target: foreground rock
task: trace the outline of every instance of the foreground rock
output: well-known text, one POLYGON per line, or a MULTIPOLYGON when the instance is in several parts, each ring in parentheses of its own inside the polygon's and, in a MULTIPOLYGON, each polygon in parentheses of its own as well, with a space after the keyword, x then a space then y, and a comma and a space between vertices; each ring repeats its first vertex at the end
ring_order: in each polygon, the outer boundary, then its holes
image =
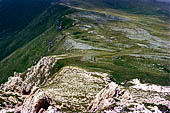
MULTIPOLYGON (((52 111, 53 111, 53 113, 61 111, 66 112, 70 111, 71 112, 79 111, 80 112, 84 111, 93 98, 109 81, 108 74, 104 73, 94 72, 89 72, 83 69, 76 67, 68 66, 61 68, 58 72, 54 72, 52 71, 56 63, 60 58, 53 56, 45 57, 40 60, 35 66, 33 66, 23 73, 16 73, 15 72, 14 77, 10 77, 8 81, 0 87, 1 91, 6 95, 7 91, 11 94, 16 95, 18 96, 13 96, 14 100, 18 99, 19 102, 14 102, 16 103, 9 101, 10 97, 7 94, 6 99, 3 99, 0 113, 12 112, 31 113, 48 113, 52 111)), ((0 97, 1 99, 1 94, 0 97)))
POLYGON ((13 91, 23 94, 29 94, 31 90, 32 87, 35 86, 39 86, 44 83, 45 83, 48 77, 50 76, 52 68, 53 68, 58 59, 61 59, 54 56, 46 56, 48 57, 43 57, 36 65, 31 67, 32 68, 28 68, 24 73, 16 73, 15 71, 14 76, 15 77, 10 77, 8 78, 8 82, 4 83, 6 84, 1 85, 0 89, 4 90, 5 91, 13 91))
POLYGON ((9 77, 8 82, 4 83, 6 84, 1 85, 0 90, 1 94, 0 95, 0 113, 14 112, 21 113, 54 113, 59 112, 59 111, 58 107, 53 103, 55 103, 42 89, 38 88, 42 83, 46 81, 46 79, 50 74, 51 69, 53 68, 56 62, 59 58, 58 58, 54 56, 43 57, 35 66, 33 66, 23 73, 14 73, 14 77, 9 77), (43 78, 44 80, 41 79, 43 78))
POLYGON ((14 112, 17 113, 60 113, 60 109, 55 105, 54 101, 52 101, 52 99, 47 96, 43 91, 36 87, 35 86, 30 94, 30 95, 25 96, 25 99, 23 99, 24 101, 22 103, 14 105, 9 107, 10 106, 7 106, 1 110, 0 109, 0 113, 14 112))
MULTIPOLYGON (((111 82, 103 89, 97 94, 95 98, 91 103, 88 108, 89 112, 99 112, 99 111, 111 113, 123 112, 140 113, 153 113, 151 112, 159 113, 170 112, 170 101, 167 100, 161 97, 166 96, 164 94, 157 92, 145 92, 145 91, 132 88, 127 88, 118 85, 113 82, 111 82)), ((156 87, 156 85, 152 85, 155 87, 156 87)), ((169 93, 170 91, 170 90, 168 91, 169 93)), ((170 95, 166 95, 167 96, 169 96, 170 95)), ((142 88, 141 86, 140 89, 142 88)))
POLYGON ((111 113, 124 112, 131 112, 150 113, 154 112, 159 113, 166 112, 170 112, 170 102, 168 99, 170 92, 170 86, 160 86, 149 84, 144 84, 140 83, 140 81, 136 79, 128 82, 133 86, 127 87, 122 86, 110 81, 108 73, 90 72, 81 68, 70 66, 66 66, 62 68, 55 72, 53 71, 56 63, 62 58, 55 56, 43 57, 35 66, 33 66, 23 73, 15 73, 14 77, 10 77, 8 81, 0 87, 0 113, 6 113, 10 112, 19 113, 49 113, 72 112, 107 112, 111 113))
POLYGON ((70 110, 73 112, 79 111, 80 112, 86 110, 88 105, 96 94, 108 83, 109 79, 108 77, 107 79, 108 74, 104 73, 93 72, 89 72, 83 69, 71 66, 67 66, 63 68, 57 74, 56 72, 54 78, 51 79, 47 81, 47 83, 44 88, 43 88, 46 93, 56 101, 58 102, 58 105, 60 105, 62 109, 69 110, 70 110))
POLYGON ((166 94, 170 95, 170 87, 169 86, 165 87, 167 86, 159 86, 151 84, 142 84, 138 79, 134 79, 134 80, 128 82, 133 84, 135 85, 131 86, 132 88, 137 89, 141 89, 145 91, 153 91, 163 93, 168 93, 166 94))

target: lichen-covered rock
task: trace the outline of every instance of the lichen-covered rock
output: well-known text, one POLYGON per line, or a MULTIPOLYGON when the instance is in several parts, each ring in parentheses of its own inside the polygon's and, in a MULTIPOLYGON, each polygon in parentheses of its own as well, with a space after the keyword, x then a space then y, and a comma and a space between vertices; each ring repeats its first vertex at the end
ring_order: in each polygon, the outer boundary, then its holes
POLYGON ((9 77, 7 82, 6 83, 1 85, 0 88, 1 89, 5 91, 10 91, 17 92, 21 94, 29 94, 33 86, 38 86, 42 84, 44 83, 42 82, 45 82, 50 74, 51 69, 53 68, 58 59, 61 59, 54 56, 46 56, 48 57, 43 57, 36 65, 31 67, 32 68, 28 68, 24 73, 17 73, 15 72, 13 77, 9 77))
POLYGON ((21 113, 40 113, 40 112, 42 113, 46 111, 47 109, 48 111, 48 107, 52 108, 50 106, 54 105, 54 102, 53 104, 52 99, 47 96, 43 91, 38 88, 34 87, 32 90, 32 91, 29 96, 25 99, 22 106, 21 107, 21 113))
POLYGON ((0 113, 12 112, 25 113, 43 113, 47 111, 53 112, 57 111, 58 113, 58 108, 52 104, 53 102, 51 98, 49 98, 45 92, 36 86, 38 86, 41 84, 37 82, 41 79, 38 77, 44 77, 42 82, 46 80, 50 74, 51 69, 52 69, 56 62, 58 58, 55 56, 49 56, 43 58, 34 66, 33 66, 23 73, 14 73, 14 77, 9 77, 8 82, 5 82, 7 83, 1 85, 0 88, 0 113))
POLYGON ((13 76, 15 77, 10 77, 8 78, 8 82, 4 83, 6 84, 1 85, 0 89, 4 90, 5 91, 10 91, 8 90, 12 91, 16 91, 21 93, 22 91, 22 87, 21 87, 23 83, 22 79, 18 76, 13 76))
POLYGON ((47 84, 45 84, 45 88, 44 89, 47 94, 51 97, 52 97, 57 101, 60 106, 61 104, 61 109, 68 109, 66 110, 72 109, 72 112, 77 111, 82 112, 86 110, 88 105, 96 94, 109 82, 108 74, 104 73, 94 72, 89 72, 81 68, 70 66, 65 66, 67 67, 63 67, 58 73, 55 73, 55 77, 54 78, 47 81, 47 84))
POLYGON ((108 73, 93 72, 89 72, 81 68, 77 67, 70 66, 66 66, 62 68, 57 72, 51 74, 51 70, 53 69, 55 64, 59 58, 55 56, 51 56, 42 58, 35 66, 33 66, 23 73, 14 73, 14 77, 9 77, 9 81, 0 86, 0 113, 14 112, 15 113, 50 113, 71 112, 104 112, 108 113, 127 112, 131 112, 150 113, 155 112, 159 113, 166 112, 170 112, 170 101, 165 98, 165 96, 169 96, 170 92, 170 86, 159 86, 151 84, 143 84, 136 79, 129 82, 134 85, 129 87, 125 87, 110 81, 108 73))
MULTIPOLYGON (((159 113, 166 112, 170 112, 170 101, 169 101, 165 99, 160 96, 159 92, 152 92, 152 93, 141 90, 140 91, 132 88, 125 88, 112 82, 110 83, 96 95, 95 99, 91 102, 88 108, 88 111, 91 112, 100 112, 98 111, 109 113, 125 112, 138 113, 136 112, 145 113, 150 113, 154 112, 159 113)), ((168 92, 170 92, 169 90, 168 92)))
MULTIPOLYGON (((23 113, 40 113, 49 112, 53 113, 59 112, 60 108, 65 110, 66 111, 70 111, 71 108, 73 112, 74 111, 84 111, 88 105, 88 104, 93 98, 110 80, 108 76, 109 75, 105 73, 95 72, 89 72, 83 69, 76 67, 68 66, 64 67, 60 70, 52 75, 50 75, 52 69, 59 58, 55 56, 48 56, 50 57, 45 57, 40 60, 36 65, 28 69, 23 73, 14 73, 14 77, 10 77, 8 81, 0 87, 3 92, 11 92, 16 93, 21 96, 21 101, 19 104, 13 105, 11 103, 10 107, 6 104, 2 108, 7 111, 11 112, 13 111, 17 111, 23 113), (54 101, 58 103, 53 104, 54 101)), ((11 100, 16 101, 16 100, 12 98, 11 100)))
MULTIPOLYGON (((0 109, 0 113, 14 112, 17 113, 59 113, 60 111, 60 109, 56 106, 54 101, 46 95, 46 93, 42 90, 37 87, 33 87, 32 91, 31 91, 30 95, 27 95, 23 101, 23 102, 17 105, 9 106, 4 107, 1 111, 0 109)), ((10 98, 11 100, 7 102, 13 101, 11 102, 17 101, 16 98, 11 98, 13 97, 10 98)))
POLYGON ((20 75, 24 77, 24 82, 28 84, 31 84, 29 85, 24 89, 29 89, 28 87, 36 85, 34 86, 38 86, 44 83, 50 74, 52 72, 50 72, 51 70, 54 66, 59 58, 58 58, 55 56, 46 56, 48 57, 44 57, 34 66, 33 66, 23 73, 20 75))
POLYGON ((91 112, 95 112, 99 110, 104 109, 104 108, 109 106, 115 103, 115 100, 113 99, 114 95, 116 97, 117 94, 116 89, 118 86, 118 85, 113 82, 109 84, 97 94, 95 98, 91 103, 88 108, 91 112))

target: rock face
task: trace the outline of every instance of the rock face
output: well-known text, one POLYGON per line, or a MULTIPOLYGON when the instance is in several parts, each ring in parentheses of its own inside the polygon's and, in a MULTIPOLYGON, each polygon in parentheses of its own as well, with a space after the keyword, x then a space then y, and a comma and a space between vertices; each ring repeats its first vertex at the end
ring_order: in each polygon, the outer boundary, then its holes
POLYGON ((29 86, 35 86, 33 85, 40 86, 38 85, 43 84, 47 81, 45 81, 48 76, 50 75, 51 71, 51 70, 59 58, 58 58, 55 56, 47 56, 49 57, 45 57, 40 60, 36 65, 30 68, 24 73, 20 75, 21 77, 24 76, 24 82, 28 84, 32 84, 29 86))
POLYGON ((32 87, 34 86, 38 86, 44 83, 47 79, 50 74, 51 70, 59 58, 58 58, 55 56, 46 56, 48 57, 43 57, 36 65, 31 67, 32 68, 28 68, 24 73, 16 73, 15 71, 14 76, 15 77, 10 77, 8 78, 8 82, 7 82, 0 87, 2 89, 5 91, 16 91, 23 94, 29 94, 31 90, 32 87))
POLYGON ((169 112, 170 108, 170 102, 167 100, 161 97, 159 93, 158 92, 154 92, 150 93, 149 92, 139 91, 134 89, 128 88, 128 89, 118 85, 113 82, 111 82, 103 89, 97 94, 95 98, 91 103, 88 108, 89 112, 95 112, 99 111, 111 113, 110 112, 116 113, 117 112, 130 112, 137 113, 135 112, 146 113, 150 113, 154 112, 156 113, 169 112))
POLYGON ((158 113, 165 112, 170 112, 170 101, 164 97, 169 97, 170 91, 170 86, 158 86, 150 84, 143 84, 137 79, 128 82, 134 85, 129 87, 125 87, 117 84, 113 82, 109 79, 109 75, 106 73, 93 72, 89 72, 81 68, 70 66, 66 66, 62 68, 56 72, 51 71, 55 66, 58 60, 62 59, 62 57, 52 56, 42 58, 35 66, 33 66, 23 73, 14 73, 14 77, 10 77, 8 81, 4 84, 0 86, 0 113, 14 112, 15 113, 49 113, 72 112, 106 112, 110 113, 125 112, 131 112, 150 113, 154 112, 158 113))
POLYGON ((25 98, 23 102, 14 106, 6 107, 4 109, 0 110, 0 113, 14 112, 17 113, 58 113, 60 112, 59 108, 56 107, 52 100, 52 99, 47 96, 43 91, 36 87, 33 87, 32 91, 31 91, 30 95, 25 96, 25 98))
POLYGON ((29 96, 25 99, 22 106, 20 107, 21 109, 20 111, 24 113, 37 113, 41 112, 42 113, 44 111, 49 109, 49 105, 50 106, 54 105, 52 104, 52 100, 41 90, 35 87, 32 89, 32 91, 29 96))
POLYGON ((169 86, 165 87, 167 86, 160 86, 149 84, 143 84, 137 79, 133 79, 135 80, 129 81, 130 83, 135 84, 131 87, 137 89, 141 89, 145 91, 154 91, 164 93, 169 93, 168 95, 170 95, 170 91, 170 87, 169 86))
POLYGON ((54 56, 43 57, 35 66, 33 66, 23 73, 14 73, 14 77, 9 77, 8 82, 4 83, 6 84, 1 85, 0 90, 1 94, 0 95, 0 113, 12 112, 23 113, 54 113, 59 112, 59 109, 55 105, 51 98, 49 98, 45 92, 43 90, 35 86, 38 86, 43 83, 50 74, 51 69, 52 69, 55 64, 57 60, 58 59, 54 56), (43 81, 39 81, 43 79, 41 78, 45 79, 43 81))
POLYGON ((70 109, 71 107, 72 112, 76 112, 77 111, 81 112, 85 110, 90 102, 97 93, 108 83, 109 79, 108 77, 107 79, 108 74, 104 73, 93 72, 89 72, 83 69, 76 67, 70 66, 66 66, 59 71, 59 73, 56 73, 54 78, 49 80, 43 89, 44 89, 46 93, 56 101, 60 103, 59 104, 61 107, 61 109, 70 109))
POLYGON ((97 94, 95 100, 92 101, 88 108, 91 112, 96 112, 96 111, 104 109, 105 107, 109 107, 111 105, 115 103, 115 101, 113 97, 117 97, 115 96, 118 95, 116 91, 118 91, 118 85, 113 82, 109 84, 97 94))
MULTIPOLYGON (((14 73, 14 77, 10 77, 9 80, 5 84, 1 85, 0 89, 5 95, 8 91, 10 94, 14 94, 18 95, 12 97, 6 96, 6 101, 4 98, 2 102, 3 106, 0 112, 1 113, 12 112, 17 111, 23 113, 48 113, 52 112, 53 113, 60 112, 60 108, 61 109, 67 112, 70 111, 81 111, 86 110, 87 107, 90 102, 93 98, 109 81, 108 74, 104 73, 94 72, 89 72, 83 69, 76 67, 71 66, 67 66, 62 68, 57 72, 55 73, 51 73, 54 66, 59 58, 55 56, 43 57, 35 66, 33 66, 23 73, 14 73), (12 100, 16 101, 16 99, 20 100, 19 102, 15 102, 15 105, 10 103, 7 101, 11 98, 15 98, 12 100)), ((1 100, 1 96, 0 94, 0 98, 1 100)))

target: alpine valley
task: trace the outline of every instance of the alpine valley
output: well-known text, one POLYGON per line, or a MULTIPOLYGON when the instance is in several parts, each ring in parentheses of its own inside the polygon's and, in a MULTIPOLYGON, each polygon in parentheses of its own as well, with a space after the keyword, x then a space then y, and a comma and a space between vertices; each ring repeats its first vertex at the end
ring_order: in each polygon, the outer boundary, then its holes
POLYGON ((79 112, 102 113, 170 113, 170 6, 170 0, 0 0, 0 113, 75 113, 79 112))

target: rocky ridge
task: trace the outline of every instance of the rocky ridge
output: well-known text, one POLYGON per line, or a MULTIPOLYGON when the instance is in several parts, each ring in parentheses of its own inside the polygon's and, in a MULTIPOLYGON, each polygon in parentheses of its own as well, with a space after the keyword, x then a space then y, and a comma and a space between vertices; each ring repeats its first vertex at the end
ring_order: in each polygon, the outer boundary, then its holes
POLYGON ((42 85, 43 83, 47 79, 44 79, 44 81, 39 81, 43 78, 40 77, 47 77, 50 75, 50 71, 53 67, 57 60, 57 58, 53 56, 43 57, 35 66, 33 66, 23 73, 14 73, 14 77, 9 77, 8 82, 5 82, 7 83, 1 85, 0 90, 3 93, 0 96, 1 101, 0 102, 0 113, 12 112, 25 113, 50 113, 57 112, 59 111, 57 107, 56 106, 54 107, 53 101, 45 94, 43 90, 42 90, 37 86, 40 86, 40 82, 41 82, 42 85))
POLYGON ((54 67, 58 60, 62 59, 62 57, 52 56, 44 57, 34 66, 33 66, 23 73, 14 73, 14 76, 9 78, 8 82, 0 86, 0 113, 14 112, 17 113, 49 113, 72 112, 84 112, 82 111, 91 112, 133 112, 141 112, 146 113, 158 112, 158 113, 170 111, 170 101, 164 97, 169 97, 169 86, 160 86, 149 84, 143 84, 137 79, 128 82, 132 84, 130 87, 124 87, 127 85, 119 85, 109 79, 109 75, 107 73, 93 72, 89 72, 83 69, 76 67, 70 66, 62 67, 59 71, 55 73, 51 73, 51 71, 54 67))
POLYGON ((53 69, 57 61, 63 58, 56 56, 47 56, 49 57, 44 57, 34 66, 28 69, 23 73, 17 73, 15 72, 13 77, 9 77, 8 82, 1 85, 0 90, 3 93, 0 96, 0 113, 12 112, 31 113, 54 113, 59 112, 64 109, 64 111, 68 111, 71 107, 77 110, 85 110, 93 96, 95 96, 104 86, 106 84, 109 82, 108 74, 101 73, 97 72, 89 72, 83 69, 76 67, 68 66, 64 67, 59 71, 55 73, 52 73, 52 69, 53 69))
MULTIPOLYGON (((162 93, 165 93, 163 92, 146 92, 142 90, 131 88, 126 88, 117 84, 113 82, 111 82, 103 89, 97 94, 95 98, 91 103, 88 108, 90 111, 91 112, 97 112, 99 111, 111 113, 124 112, 129 112, 134 113, 138 112, 143 113, 152 113, 152 112, 156 113, 169 112, 170 108, 170 101, 164 99, 162 93)), ((164 88, 166 87, 161 87, 164 88)), ((159 86, 158 87, 159 89, 159 86)))

